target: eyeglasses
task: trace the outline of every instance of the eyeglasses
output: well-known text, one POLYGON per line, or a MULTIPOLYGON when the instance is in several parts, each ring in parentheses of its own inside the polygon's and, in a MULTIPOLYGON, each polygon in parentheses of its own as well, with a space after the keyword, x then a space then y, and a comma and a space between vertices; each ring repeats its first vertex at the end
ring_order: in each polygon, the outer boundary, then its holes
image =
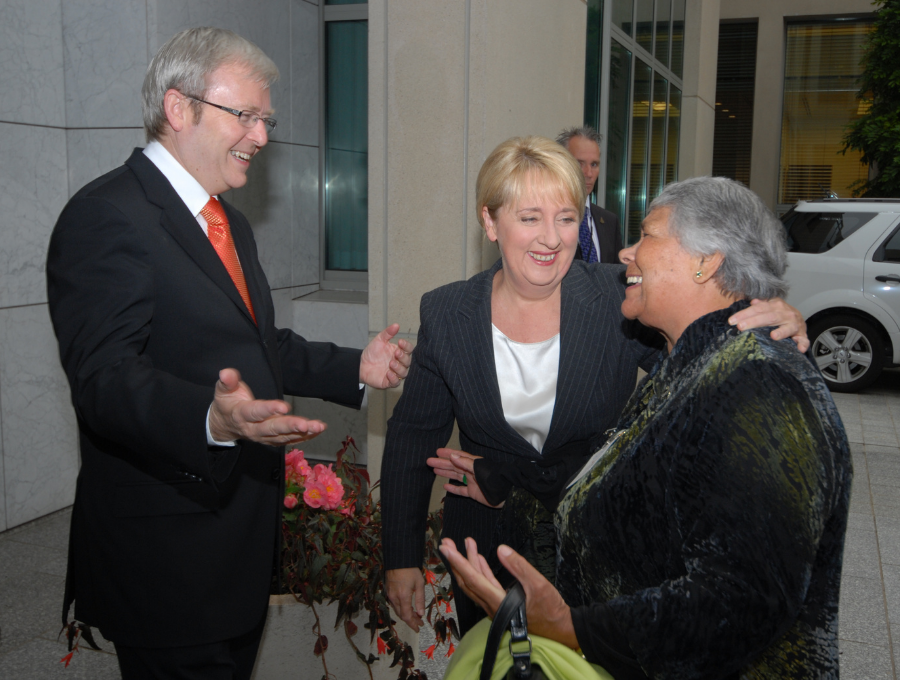
POLYGON ((238 117, 240 124, 247 128, 254 128, 261 119, 266 127, 268 133, 275 129, 277 122, 275 119, 261 116, 257 113, 250 111, 242 111, 215 104, 191 95, 184 95, 189 98, 214 107, 229 113, 238 117))

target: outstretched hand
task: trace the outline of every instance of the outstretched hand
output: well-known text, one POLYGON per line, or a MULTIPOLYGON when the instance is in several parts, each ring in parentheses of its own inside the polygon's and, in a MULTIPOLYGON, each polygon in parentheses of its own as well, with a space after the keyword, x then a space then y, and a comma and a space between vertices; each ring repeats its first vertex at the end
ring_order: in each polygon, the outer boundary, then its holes
POLYGON ((735 325, 742 331, 760 327, 777 326, 770 334, 771 338, 775 340, 790 338, 795 342, 799 351, 804 353, 809 349, 810 343, 807 333, 806 323, 798 310, 779 297, 768 300, 753 299, 750 303, 751 306, 733 315, 728 320, 730 324, 735 325))
POLYGON ((209 411, 209 430, 214 440, 222 442, 243 439, 274 446, 291 445, 311 439, 325 430, 327 425, 320 421, 289 415, 290 407, 284 400, 256 400, 248 385, 240 380, 240 373, 235 369, 227 368, 219 371, 219 380, 216 384, 214 399, 209 411))
MULTIPOLYGON (((523 557, 508 546, 502 544, 496 552, 502 564, 522 585, 526 596, 526 614, 529 632, 557 641, 573 649, 580 648, 574 629, 570 608, 564 601, 558 590, 523 557)), ((457 582, 466 594, 479 605, 493 618, 506 593, 493 575, 485 559, 477 551, 476 542, 471 538, 465 539, 467 556, 461 554, 451 539, 444 538, 439 549, 450 564, 457 582)))
POLYGON ((436 450, 437 457, 427 459, 427 464, 433 468, 435 475, 458 481, 463 485, 447 483, 442 486, 449 493, 470 498, 488 507, 497 508, 502 507, 504 503, 495 506, 488 503, 478 484, 474 471, 474 463, 479 457, 463 451, 446 448, 440 448, 436 450))
POLYGON ((396 345, 390 342, 399 330, 399 324, 395 324, 389 326, 372 339, 363 351, 360 364, 360 382, 377 389, 384 389, 397 386, 406 376, 410 365, 413 346, 408 340, 400 339, 396 345))

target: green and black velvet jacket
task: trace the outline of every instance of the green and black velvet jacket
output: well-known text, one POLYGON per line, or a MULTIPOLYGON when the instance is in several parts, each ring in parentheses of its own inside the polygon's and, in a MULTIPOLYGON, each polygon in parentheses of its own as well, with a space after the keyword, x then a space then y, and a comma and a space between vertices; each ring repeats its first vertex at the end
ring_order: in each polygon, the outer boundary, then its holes
POLYGON ((683 334, 668 357, 662 358, 634 393, 619 422, 619 434, 593 468, 570 487, 556 510, 556 584, 572 611, 577 637, 588 660, 604 666, 617 678, 838 678, 838 601, 852 468, 846 435, 832 398, 814 366, 787 341, 774 342, 765 330, 740 333, 726 323, 729 316, 747 305, 742 302, 697 320, 683 334))

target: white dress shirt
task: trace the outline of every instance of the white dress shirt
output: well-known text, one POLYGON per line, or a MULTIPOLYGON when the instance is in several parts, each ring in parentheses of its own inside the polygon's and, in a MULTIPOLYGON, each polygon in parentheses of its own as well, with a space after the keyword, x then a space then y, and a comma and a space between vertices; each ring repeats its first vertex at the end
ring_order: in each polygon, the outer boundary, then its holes
POLYGON ((555 401, 559 367, 560 339, 559 333, 548 340, 535 343, 522 343, 511 340, 492 324, 494 356, 503 412, 506 421, 540 453, 549 433, 555 401))
MULTIPOLYGON (((200 212, 209 201, 210 196, 200 184, 174 157, 160 142, 152 140, 143 151, 145 155, 160 171, 164 175, 178 195, 196 219, 204 234, 208 235, 208 224, 200 212)), ((214 439, 210 431, 208 410, 206 424, 207 443, 211 446, 233 446, 237 443, 233 441, 220 442, 214 439)))

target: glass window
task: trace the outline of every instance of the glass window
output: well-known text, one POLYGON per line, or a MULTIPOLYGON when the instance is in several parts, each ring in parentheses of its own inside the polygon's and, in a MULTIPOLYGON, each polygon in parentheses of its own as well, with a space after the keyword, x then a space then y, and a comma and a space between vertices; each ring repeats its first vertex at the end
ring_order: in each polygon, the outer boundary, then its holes
POLYGON ((633 243, 639 240, 640 225, 645 213, 647 202, 647 159, 649 147, 652 71, 651 67, 636 57, 635 61, 631 127, 632 131, 630 172, 628 196, 628 214, 627 243, 633 243))
POLYGON ((667 183, 677 178, 683 82, 668 66, 681 68, 680 40, 684 29, 685 0, 602 0, 598 11, 604 36, 609 38, 609 55, 593 56, 596 47, 592 41, 592 0, 588 0, 588 34, 586 72, 590 81, 586 83, 585 123, 595 126, 604 136, 603 152, 606 156, 598 196, 605 208, 617 214, 622 230, 623 242, 630 243, 637 239, 648 202, 657 196, 667 183), (590 82, 596 69, 599 73, 599 83, 590 82), (597 107, 592 104, 599 91, 601 101, 597 107))
POLYGON ((655 56, 657 60, 665 66, 669 66, 669 44, 671 36, 671 0, 657 0, 656 13, 656 33, 655 56))
POLYGON ((673 0, 672 9, 672 38, 671 61, 671 71, 679 78, 683 78, 684 45, 685 13, 685 0, 673 0))
POLYGON ((334 21, 325 23, 326 76, 325 103, 325 265, 326 270, 367 271, 367 21, 334 21))
POLYGON ((634 5, 634 0, 612 0, 612 22, 617 26, 630 37, 632 34, 632 28, 634 5))
POLYGON ((756 22, 742 23, 721 23, 719 33, 713 159, 713 175, 728 177, 749 186, 750 179, 756 56, 758 26, 756 22))
POLYGON ((632 54, 614 39, 611 43, 610 66, 609 114, 607 141, 607 178, 605 190, 605 208, 620 217, 620 223, 625 223, 627 188, 630 94, 632 54))
POLYGON ((681 90, 672 85, 670 87, 668 117, 668 129, 666 163, 666 184, 678 180, 678 175, 677 168, 680 131, 680 114, 682 94, 681 90))
POLYGON ((860 62, 866 37, 872 25, 869 20, 788 24, 787 29, 779 191, 778 204, 790 204, 802 199, 819 198, 830 190, 841 196, 849 196, 852 183, 867 176, 867 168, 861 162, 860 152, 849 151, 844 155, 840 154, 845 126, 865 112, 864 104, 856 99, 857 80, 861 72, 860 62))
POLYGON ((873 259, 879 262, 883 262, 900 263, 900 230, 894 232, 887 242, 884 243, 877 251, 873 259))
POLYGON ((665 183, 666 121, 667 116, 668 86, 668 81, 657 73, 654 77, 651 125, 650 164, 649 170, 648 203, 661 193, 665 183))
POLYGON ((781 219, 787 232, 788 248, 790 252, 811 253, 823 253, 834 247, 873 218, 878 213, 848 213, 802 212, 791 210, 781 219))
POLYGON ((584 121, 595 121, 599 119, 600 105, 600 90, 602 59, 602 29, 603 25, 602 0, 588 0, 587 7, 587 39, 585 81, 585 98, 584 121))
POLYGON ((649 53, 653 54, 653 26, 654 0, 637 0, 636 25, 636 42, 649 53))

